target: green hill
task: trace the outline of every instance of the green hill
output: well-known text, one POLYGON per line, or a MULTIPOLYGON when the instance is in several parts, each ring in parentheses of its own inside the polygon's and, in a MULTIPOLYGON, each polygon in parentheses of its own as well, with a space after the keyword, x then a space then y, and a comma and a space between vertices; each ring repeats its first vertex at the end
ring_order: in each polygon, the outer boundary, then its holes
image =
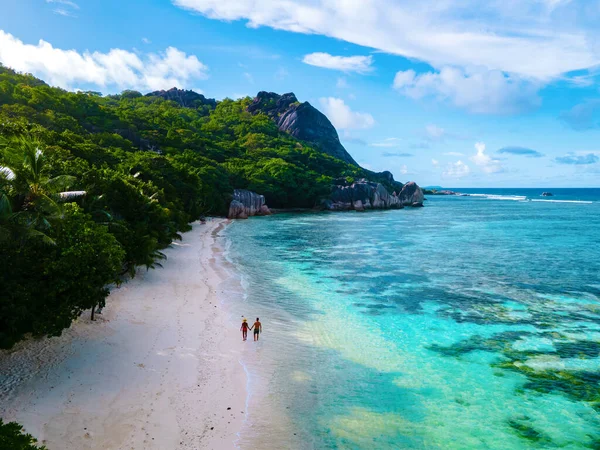
POLYGON ((127 272, 134 274, 136 266, 153 267, 162 257, 160 250, 179 237, 178 233, 189 229, 189 223, 206 214, 225 215, 234 189, 247 189, 263 194, 270 207, 311 207, 330 192, 334 179, 367 177, 385 184, 391 191, 399 186, 388 173, 376 174, 328 155, 319 148, 280 130, 271 117, 259 111, 246 112, 253 99, 213 101, 191 91, 170 90, 144 95, 134 91, 125 91, 119 95, 103 96, 96 92, 71 92, 52 87, 30 75, 19 74, 0 65, 0 244, 2 251, 0 262, 0 347, 9 347, 29 333, 37 336, 58 334, 84 310, 103 303, 107 293, 105 286, 120 279, 127 272))

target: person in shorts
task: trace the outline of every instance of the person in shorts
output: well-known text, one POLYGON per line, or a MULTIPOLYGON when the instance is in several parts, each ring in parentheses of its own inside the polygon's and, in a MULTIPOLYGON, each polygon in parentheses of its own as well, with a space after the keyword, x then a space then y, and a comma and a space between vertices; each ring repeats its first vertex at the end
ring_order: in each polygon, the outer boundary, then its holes
POLYGON ((252 330, 253 328, 254 332, 254 341, 258 341, 259 337, 259 335, 262 331, 262 325, 257 316, 256 321, 250 329, 252 330))

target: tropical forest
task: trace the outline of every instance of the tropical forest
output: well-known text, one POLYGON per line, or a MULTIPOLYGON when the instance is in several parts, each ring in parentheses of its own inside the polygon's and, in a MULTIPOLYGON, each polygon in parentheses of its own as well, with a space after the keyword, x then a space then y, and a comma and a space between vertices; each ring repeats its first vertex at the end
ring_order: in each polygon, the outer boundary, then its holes
POLYGON ((135 90, 104 96, 97 92, 71 92, 50 86, 35 77, 0 66, 0 269, 3 281, 0 285, 0 348, 9 348, 27 336, 39 337, 57 335, 85 310, 103 306, 110 285, 120 283, 141 268, 145 270, 159 265, 164 256, 161 251, 190 228, 189 223, 205 215, 225 215, 234 189, 241 188, 261 193, 271 207, 313 207, 320 197, 327 194, 335 177, 363 177, 367 171, 328 155, 280 130, 266 114, 250 114, 246 110, 252 99, 213 101, 191 91, 183 91, 181 101, 168 100, 158 93, 143 95, 135 90))

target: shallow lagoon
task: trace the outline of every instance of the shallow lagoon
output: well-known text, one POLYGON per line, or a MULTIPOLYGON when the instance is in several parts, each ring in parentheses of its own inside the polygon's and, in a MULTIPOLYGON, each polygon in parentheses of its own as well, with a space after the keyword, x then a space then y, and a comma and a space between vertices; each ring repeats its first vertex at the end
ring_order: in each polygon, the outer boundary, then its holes
POLYGON ((266 329, 260 344, 250 346, 243 362, 249 374, 249 416, 240 442, 258 442, 264 448, 516 448, 598 448, 600 439, 600 203, 574 203, 503 201, 488 198, 432 197, 425 208, 363 213, 280 215, 234 223, 226 232, 229 239, 228 258, 238 267, 244 289, 244 299, 231 299, 237 312, 250 316, 259 315, 266 329))

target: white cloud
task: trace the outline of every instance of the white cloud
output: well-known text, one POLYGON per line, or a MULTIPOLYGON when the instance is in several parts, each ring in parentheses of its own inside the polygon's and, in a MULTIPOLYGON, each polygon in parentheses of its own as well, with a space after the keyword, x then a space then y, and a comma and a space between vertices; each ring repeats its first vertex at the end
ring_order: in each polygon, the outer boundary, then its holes
POLYGON ((517 76, 509 76, 497 70, 489 70, 482 68, 470 68, 465 70, 455 67, 443 67, 440 71, 417 74, 412 70, 398 72, 395 77, 393 87, 404 95, 416 99, 432 97, 438 100, 446 101, 474 113, 501 114, 512 113, 533 108, 540 105, 540 99, 537 94, 540 85, 536 82, 526 80, 517 76))
POLYGON ((329 97, 327 98, 321 98, 320 103, 324 113, 338 130, 356 129, 364 129, 371 128, 375 123, 374 119, 369 113, 356 112, 352 111, 350 107, 340 98, 329 97))
POLYGON ((76 18, 77 16, 70 11, 64 8, 57 8, 53 10, 54 13, 65 17, 71 17, 76 18))
POLYGON ((247 73, 249 72, 244 72, 243 75, 246 80, 250 83, 252 84, 254 83, 254 79, 252 75, 253 74, 247 73))
POLYGON ((63 5, 74 9, 80 9, 78 5, 74 2, 69 0, 46 0, 46 3, 57 4, 63 5))
POLYGON ((449 156, 464 156, 464 154, 459 152, 447 152, 445 153, 444 154, 444 155, 449 156))
POLYGON ((346 79, 342 77, 341 77, 337 79, 336 86, 337 88, 342 89, 348 88, 349 86, 346 79))
POLYGON ((0 62, 18 71, 31 73, 43 79, 52 85, 56 85, 67 89, 73 89, 81 85, 93 85, 103 88, 154 90, 175 87, 185 87, 191 80, 207 78, 208 68, 193 55, 189 56, 174 47, 168 47, 165 52, 160 54, 150 53, 143 55, 120 49, 112 49, 107 53, 85 51, 81 53, 75 50, 66 50, 55 48, 49 43, 41 39, 37 45, 26 44, 10 34, 0 30, 0 62))
POLYGON ((78 17, 74 13, 74 11, 79 10, 79 6, 75 2, 68 0, 46 0, 46 3, 54 4, 59 5, 52 11, 56 14, 61 15, 67 17, 74 17, 72 18, 78 17))
POLYGON ((351 56, 347 57, 341 56, 334 56, 330 54, 321 52, 314 53, 305 55, 302 61, 306 64, 319 67, 347 72, 365 73, 372 70, 372 56, 351 56))
POLYGON ((151 40, 145 37, 144 37, 141 39, 144 44, 150 44, 151 42, 151 40))
POLYGON ((401 169, 400 170, 400 174, 404 175, 409 173, 407 166, 408 165, 402 165, 401 169))
POLYGON ((456 162, 447 164, 447 165, 441 175, 446 178, 461 178, 466 176, 470 174, 470 170, 469 166, 464 163, 460 160, 456 162))
POLYGON ((595 79, 596 73, 589 73, 585 75, 570 76, 567 80, 573 85, 579 87, 587 87, 591 86, 595 83, 595 79))
POLYGON ((439 161, 435 159, 432 159, 431 161, 433 166, 437 167, 439 165, 439 161))
POLYGON ((424 61, 437 68, 450 65, 459 67, 478 66, 531 78, 548 80, 568 72, 593 67, 600 62, 595 46, 599 11, 590 6, 590 0, 556 1, 492 1, 468 0, 454 1, 424 0, 420 2, 408 2, 396 0, 265 0, 172 0, 175 5, 200 13, 210 18, 229 21, 245 19, 250 27, 264 26, 293 32, 322 35, 386 52, 424 61))
POLYGON ((374 147, 390 148, 397 147, 402 139, 398 138, 388 138, 384 140, 379 142, 375 142, 368 145, 374 147))
POLYGON ((395 75, 393 83, 393 87, 398 90, 403 88, 409 86, 413 85, 417 76, 416 72, 411 69, 404 71, 398 71, 395 75))
POLYGON ((494 159, 485 153, 486 148, 485 144, 481 142, 478 142, 475 144, 476 154, 470 158, 473 162, 483 170, 483 172, 490 174, 503 172, 504 170, 499 161, 494 159))

